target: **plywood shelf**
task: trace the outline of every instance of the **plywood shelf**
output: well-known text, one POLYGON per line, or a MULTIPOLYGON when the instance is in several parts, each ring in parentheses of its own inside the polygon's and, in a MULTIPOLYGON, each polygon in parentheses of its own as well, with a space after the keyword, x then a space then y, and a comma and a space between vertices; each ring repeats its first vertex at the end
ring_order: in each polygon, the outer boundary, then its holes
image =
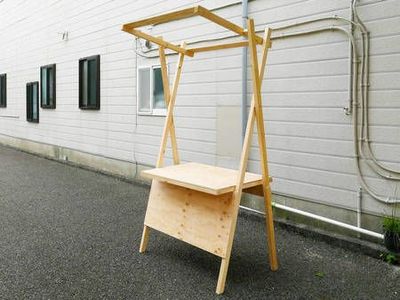
MULTIPOLYGON (((147 170, 142 172, 142 175, 147 178, 153 179, 202 192, 208 193, 214 195, 219 195, 231 192, 233 192, 237 183, 238 174, 238 170, 235 170, 197 163, 188 163, 147 170)), ((251 188, 262 185, 262 175, 246 172, 243 184, 243 189, 251 188)))

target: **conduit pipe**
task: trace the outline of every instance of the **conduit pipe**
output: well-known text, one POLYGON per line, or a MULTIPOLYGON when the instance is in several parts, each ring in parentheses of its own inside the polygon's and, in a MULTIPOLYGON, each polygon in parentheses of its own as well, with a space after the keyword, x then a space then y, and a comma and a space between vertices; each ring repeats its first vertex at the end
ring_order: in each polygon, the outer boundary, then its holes
MULTIPOLYGON (((369 34, 359 18, 355 7, 357 0, 354 0, 352 6, 354 17, 357 22, 336 16, 328 17, 324 17, 292 24, 272 29, 275 31, 318 22, 326 20, 340 20, 356 26, 364 33, 363 38, 367 38, 367 42, 365 46, 363 44, 362 67, 362 79, 359 84, 363 93, 361 94, 366 96, 362 102, 362 120, 366 120, 366 131, 362 130, 361 138, 358 137, 357 126, 358 117, 357 114, 357 88, 358 78, 357 73, 358 69, 357 64, 358 56, 355 51, 352 59, 353 70, 355 74, 351 73, 351 86, 352 92, 349 87, 349 91, 353 96, 349 98, 349 113, 354 112, 353 121, 354 145, 357 174, 361 185, 367 193, 379 201, 386 203, 395 203, 400 202, 400 199, 392 199, 388 197, 382 197, 371 190, 367 185, 361 173, 360 166, 360 156, 365 159, 367 163, 376 174, 388 179, 398 179, 395 176, 383 174, 380 172, 371 164, 362 151, 361 145, 362 141, 367 141, 368 150, 374 163, 384 170, 396 174, 400 173, 385 166, 377 161, 370 147, 368 124, 368 110, 364 114, 364 109, 367 109, 367 105, 368 95, 368 86, 364 82, 368 82, 369 34)), ((380 238, 384 237, 380 234, 340 222, 281 205, 278 207, 284 209, 323 221, 366 234, 380 238)), ((348 32, 341 27, 333 26, 323 28, 286 34, 282 34, 278 36, 272 37, 272 39, 277 39, 320 32, 332 30, 339 30, 343 32, 348 36, 353 49, 356 50, 353 34, 348 32)), ((189 43, 192 44, 206 42, 212 40, 208 39, 204 39, 189 43)), ((214 41, 230 38, 232 36, 226 36, 221 38, 211 39, 214 41)), ((362 122, 363 126, 365 122, 362 122)))
MULTIPOLYGON (((334 30, 342 30, 348 36, 353 49, 352 54, 353 65, 352 88, 352 97, 350 97, 352 104, 351 112, 354 112, 353 119, 353 129, 355 157, 356 163, 357 175, 361 185, 365 191, 378 201, 390 204, 399 203, 400 199, 385 197, 379 195, 370 189, 362 175, 360 167, 360 156, 365 160, 370 168, 377 174, 387 179, 392 179, 396 180, 400 179, 397 176, 384 174, 373 165, 363 152, 362 148, 362 144, 364 129, 364 123, 366 114, 363 112, 366 110, 367 106, 365 102, 365 88, 368 87, 364 84, 365 70, 365 60, 366 62, 365 54, 364 39, 362 39, 363 43, 363 53, 361 63, 361 76, 362 80, 360 81, 361 99, 362 97, 361 106, 361 110, 362 114, 360 130, 360 139, 357 132, 358 122, 358 112, 357 108, 358 104, 357 86, 358 80, 358 55, 353 34, 348 32, 342 28, 334 26, 329 27, 334 30)), ((338 16, 332 17, 325 17, 317 19, 305 21, 300 23, 293 24, 273 29, 275 30, 279 30, 325 20, 334 19, 338 19, 338 16)), ((285 34, 271 38, 275 39, 306 34, 319 32, 329 30, 324 28, 319 29, 285 34)), ((356 22, 342 18, 339 19, 343 20, 359 27, 361 32, 367 33, 365 26, 356 22)), ((354 13, 355 17, 359 20, 358 15, 354 13)), ((355 0, 352 7, 354 10, 355 0)))
MULTIPOLYGON (((397 179, 392 176, 389 178, 380 172, 372 165, 367 157, 363 153, 360 140, 357 133, 357 138, 355 138, 355 153, 357 172, 357 176, 359 177, 360 183, 364 190, 377 200, 386 203, 395 203, 400 202, 400 199, 391 199, 388 197, 382 197, 371 190, 366 183, 361 173, 359 160, 361 155, 374 172, 385 178, 392 179, 397 179)), ((288 33, 289 34, 281 34, 277 36, 272 36, 271 40, 278 39, 327 31, 333 30, 338 30, 343 32, 348 36, 354 50, 356 50, 356 47, 353 35, 343 28, 334 25, 332 26, 319 28, 311 30, 288 33)), ((305 21, 280 27, 272 29, 275 31, 278 30, 286 29, 307 24, 328 20, 341 20, 357 26, 362 31, 366 31, 364 26, 351 20, 336 16, 324 17, 305 21)), ((353 67, 354 73, 352 77, 353 79, 352 88, 354 93, 352 99, 353 104, 351 110, 357 114, 357 100, 358 67, 353 67)), ((358 55, 354 51, 353 60, 353 65, 357 63, 358 59, 358 55)), ((353 122, 354 133, 357 131, 358 122, 353 122)), ((190 43, 191 44, 209 41, 210 39, 202 40, 190 43)), ((221 38, 211 39, 213 40, 222 40, 230 37, 223 37, 221 38)), ((361 66, 364 66, 364 50, 363 53, 361 66)), ((356 115, 353 119, 359 119, 356 115)), ((355 13, 355 16, 358 20, 358 17, 355 13)), ((364 72, 363 67, 362 70, 364 72)))
MULTIPOLYGON (((377 233, 376 232, 361 228, 342 222, 338 221, 325 217, 314 214, 290 207, 280 204, 274 202, 272 205, 277 208, 310 218, 317 220, 337 226, 343 228, 347 229, 363 234, 380 239, 384 238, 383 234, 377 233)), ((240 206, 241 209, 253 212, 259 214, 266 216, 263 212, 243 206, 240 206)))
MULTIPOLYGON (((352 56, 353 51, 353 47, 351 42, 349 40, 349 46, 348 44, 349 50, 349 55, 348 53, 349 58, 348 71, 350 79, 349 81, 348 94, 348 107, 345 107, 344 110, 346 115, 351 115, 352 113, 352 101, 353 103, 352 92, 353 72, 353 54, 352 56)), ((353 0, 351 0, 350 11, 350 15, 349 32, 353 35, 354 31, 353 29, 354 13, 352 8, 353 0)))
POLYGON ((274 37, 271 39, 279 39, 288 37, 308 34, 327 31, 332 30, 340 31, 346 34, 351 42, 353 47, 353 60, 354 68, 353 66, 354 75, 353 86, 352 90, 353 94, 353 131, 354 153, 355 158, 356 162, 356 167, 357 173, 360 183, 364 190, 368 192, 372 197, 379 201, 390 204, 400 202, 400 199, 392 199, 389 197, 383 197, 377 194, 369 188, 363 177, 361 173, 360 158, 360 153, 358 127, 358 114, 357 110, 358 100, 357 86, 358 76, 358 56, 354 36, 345 29, 341 27, 335 26, 331 26, 327 28, 324 27, 306 31, 297 32, 286 34, 282 34, 279 36, 274 37))
POLYGON ((360 29, 362 33, 363 57, 364 58, 363 62, 362 71, 361 77, 360 88, 362 92, 362 112, 363 116, 362 120, 363 134, 361 137, 361 142, 365 142, 368 151, 373 163, 383 170, 390 173, 389 175, 383 174, 378 174, 388 179, 396 180, 400 180, 400 171, 395 170, 388 167, 379 162, 373 152, 371 147, 369 135, 369 114, 368 103, 369 95, 368 91, 369 85, 369 50, 370 38, 369 33, 361 19, 359 17, 356 5, 358 0, 353 0, 352 7, 354 14, 355 18, 360 26, 360 29))
MULTIPOLYGON (((362 188, 375 199, 381 202, 389 204, 399 203, 400 199, 393 198, 387 197, 383 197, 379 195, 370 189, 361 173, 360 158, 360 151, 361 147, 359 142, 358 123, 358 114, 357 110, 358 102, 358 91, 357 87, 358 79, 358 57, 357 50, 355 42, 353 35, 343 28, 334 25, 327 28, 324 27, 311 30, 294 32, 286 34, 282 34, 278 36, 272 37, 272 39, 280 39, 300 35, 310 34, 327 31, 334 30, 343 32, 347 35, 353 47, 353 86, 352 90, 353 94, 353 123, 353 133, 354 151, 354 155, 356 162, 357 175, 360 181, 362 188)), ((360 132, 362 129, 360 127, 360 132)))
MULTIPOLYGON (((353 46, 350 40, 348 44, 349 51, 348 58, 349 56, 348 70, 350 81, 349 79, 348 96, 348 103, 349 101, 348 107, 345 107, 344 110, 346 115, 350 115, 354 112, 352 111, 353 95, 353 46)), ((356 204, 357 210, 357 227, 362 228, 361 222, 362 214, 362 189, 360 186, 357 196, 357 206, 356 204)), ((349 31, 354 38, 354 30, 353 25, 354 19, 353 0, 350 0, 350 18, 349 31)), ((358 232, 358 238, 360 235, 358 232)))
MULTIPOLYGON (((247 121, 247 83, 248 79, 247 74, 247 64, 248 48, 243 46, 242 51, 242 81, 241 114, 241 122, 242 122, 241 126, 242 134, 241 133, 242 140, 242 144, 243 144, 246 131, 247 121)), ((242 18, 243 28, 245 29, 247 28, 248 10, 248 0, 242 0, 242 18)))
MULTIPOLYGON (((279 30, 286 29, 298 26, 331 19, 340 20, 347 22, 352 26, 355 25, 360 29, 362 36, 362 47, 363 53, 361 63, 361 76, 360 87, 362 100, 361 103, 361 110, 362 114, 361 119, 361 132, 358 146, 361 157, 365 160, 369 167, 378 175, 386 179, 393 180, 400 180, 400 172, 385 166, 377 160, 372 150, 369 135, 368 86, 369 88, 369 33, 358 15, 356 8, 357 0, 352 0, 351 11, 351 15, 355 17, 357 22, 336 16, 330 17, 325 17, 287 25, 278 28, 274 28, 274 30, 279 30), (369 157, 363 152, 363 142, 366 144, 369 157)), ((349 107, 345 110, 346 114, 351 114, 353 110, 351 91, 352 81, 357 79, 352 77, 352 72, 349 72, 350 76, 349 95, 349 107)), ((350 41, 350 54, 351 60, 353 59, 351 53, 353 47, 350 41)), ((389 203, 394 203, 399 201, 389 201, 389 203)), ((349 65, 353 65, 351 61, 349 65)), ((366 191, 369 192, 370 188, 366 191)), ((362 181, 366 184, 364 180, 362 181)))

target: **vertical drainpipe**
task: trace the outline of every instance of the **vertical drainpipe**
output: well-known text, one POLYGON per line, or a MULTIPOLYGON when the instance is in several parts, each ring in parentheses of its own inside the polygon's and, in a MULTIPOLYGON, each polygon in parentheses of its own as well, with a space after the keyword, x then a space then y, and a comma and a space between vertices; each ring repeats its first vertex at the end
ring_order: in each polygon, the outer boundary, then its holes
MULTIPOLYGON (((242 92, 241 107, 241 111, 242 119, 241 117, 242 125, 242 145, 244 140, 246 130, 247 122, 247 67, 247 62, 248 48, 243 46, 242 51, 242 92)), ((248 0, 242 0, 242 14, 243 28, 245 29, 247 28, 248 10, 248 0)))
MULTIPOLYGON (((350 115, 353 113, 352 110, 352 104, 355 99, 353 99, 353 88, 352 84, 353 78, 353 48, 352 43, 353 42, 349 41, 349 64, 348 68, 349 72, 349 78, 348 99, 348 107, 343 108, 346 115, 350 115)), ((350 20, 352 21, 354 20, 353 5, 353 1, 355 0, 350 0, 350 20)), ((354 24, 350 23, 349 33, 353 34, 353 25, 354 24)))
MULTIPOLYGON (((349 97, 349 104, 348 108, 345 108, 345 113, 348 115, 355 114, 358 112, 356 111, 352 111, 353 101, 355 101, 358 99, 353 99, 352 94, 353 96, 353 87, 352 83, 353 79, 354 64, 353 59, 353 47, 351 41, 349 41, 349 97)), ((357 195, 357 228, 361 228, 362 205, 362 189, 360 186, 357 195)), ((350 0, 350 20, 354 22, 354 17, 353 6, 354 0, 350 0)), ((353 23, 350 23, 349 33, 353 34, 354 28, 353 23)), ((358 233, 358 237, 360 237, 360 233, 358 233)), ((354 66, 357 67, 357 65, 354 66)))

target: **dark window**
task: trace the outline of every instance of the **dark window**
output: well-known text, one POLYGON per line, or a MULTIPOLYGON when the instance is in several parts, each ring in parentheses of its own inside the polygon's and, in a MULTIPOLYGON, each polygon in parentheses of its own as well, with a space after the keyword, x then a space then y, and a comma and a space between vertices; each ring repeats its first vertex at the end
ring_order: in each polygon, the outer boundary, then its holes
POLYGON ((96 56, 88 57, 79 60, 79 108, 84 109, 93 109, 97 110, 100 109, 100 56, 98 55, 96 56))
POLYGON ((6 107, 7 105, 7 95, 6 78, 6 74, 1 74, 0 77, 0 107, 6 107))
POLYGON ((54 64, 50 65, 41 67, 41 75, 40 73, 41 79, 41 86, 40 90, 41 98, 41 107, 44 108, 56 108, 56 66, 57 65, 54 64))
POLYGON ((38 123, 39 121, 39 83, 37 82, 30 82, 32 83, 27 83, 26 88, 26 103, 27 121, 29 122, 33 122, 38 123))

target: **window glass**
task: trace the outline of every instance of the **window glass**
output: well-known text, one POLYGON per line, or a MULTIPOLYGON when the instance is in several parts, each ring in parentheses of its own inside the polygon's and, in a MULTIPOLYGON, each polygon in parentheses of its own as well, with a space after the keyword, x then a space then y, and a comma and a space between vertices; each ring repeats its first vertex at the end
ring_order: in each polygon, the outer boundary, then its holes
POLYGON ((41 71, 41 85, 42 101, 43 105, 49 105, 47 90, 48 90, 47 85, 48 87, 47 76, 47 68, 42 68, 41 71))
POLYGON ((38 98, 37 100, 38 86, 35 84, 33 84, 32 89, 32 100, 31 98, 32 104, 32 117, 33 119, 37 119, 38 117, 38 98))
POLYGON ((79 108, 86 109, 99 110, 100 108, 100 55, 84 58, 79 60, 79 108))
POLYGON ((53 105, 54 103, 54 93, 55 85, 54 87, 55 79, 54 73, 54 69, 53 67, 47 69, 48 87, 48 104, 51 105, 49 104, 53 105))
POLYGON ((96 93, 97 81, 96 83, 97 73, 97 64, 96 60, 88 60, 87 64, 88 74, 88 104, 92 106, 96 106, 96 97, 97 97, 96 93))
POLYGON ((164 94, 162 78, 161 68, 157 67, 158 68, 153 68, 153 109, 164 109, 166 108, 164 98, 164 94))
POLYGON ((142 68, 138 70, 138 98, 139 110, 141 112, 150 112, 151 108, 150 103, 150 73, 151 69, 149 68, 142 68))
POLYGON ((86 59, 83 63, 82 77, 82 104, 85 106, 89 105, 88 104, 88 63, 86 59))
POLYGON ((54 110, 56 103, 56 92, 55 88, 56 74, 55 76, 56 69, 56 65, 54 64, 52 65, 43 66, 41 67, 40 76, 40 87, 41 107, 44 108, 53 108, 54 110))
POLYGON ((39 83, 37 82, 30 82, 32 83, 27 83, 26 88, 26 111, 27 121, 30 122, 39 122, 39 93, 38 95, 39 87, 39 83))

